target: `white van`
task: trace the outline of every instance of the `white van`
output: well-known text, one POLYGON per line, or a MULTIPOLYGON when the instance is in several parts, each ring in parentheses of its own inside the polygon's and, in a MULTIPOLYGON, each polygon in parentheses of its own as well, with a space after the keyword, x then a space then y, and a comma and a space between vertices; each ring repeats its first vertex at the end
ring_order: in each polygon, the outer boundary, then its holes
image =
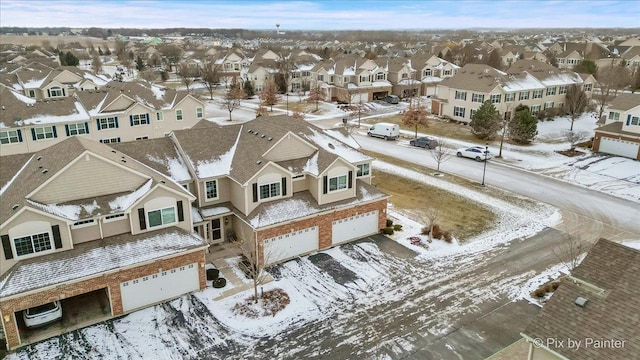
POLYGON ((370 127, 367 134, 372 137, 377 137, 382 138, 386 140, 396 140, 399 136, 399 125, 395 124, 387 123, 378 123, 370 127))

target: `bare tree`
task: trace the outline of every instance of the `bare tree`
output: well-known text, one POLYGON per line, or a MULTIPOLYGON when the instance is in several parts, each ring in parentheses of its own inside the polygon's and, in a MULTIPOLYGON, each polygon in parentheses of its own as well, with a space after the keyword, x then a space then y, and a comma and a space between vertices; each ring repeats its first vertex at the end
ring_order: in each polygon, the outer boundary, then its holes
POLYGON ((567 140, 570 144, 570 150, 575 150, 576 146, 580 143, 588 139, 589 137, 589 133, 585 131, 577 132, 575 132, 571 130, 564 132, 564 135, 567 140))
POLYGON ((150 84, 154 82, 152 81, 155 81, 157 77, 157 75, 154 71, 150 69, 146 69, 145 71, 139 72, 140 78, 150 84))
POLYGON ((92 55, 91 67, 95 74, 101 74, 103 70, 102 66, 102 62, 98 53, 94 51, 92 55))
POLYGON ((263 91, 259 95, 262 102, 265 106, 270 106, 272 112, 273 111, 273 107, 279 100, 280 96, 278 95, 278 91, 277 86, 274 80, 269 80, 265 85, 263 91))
POLYGON ((414 101, 412 99, 408 108, 403 115, 402 120, 403 124, 407 126, 415 126, 415 136, 417 139, 418 130, 418 126, 428 127, 428 122, 427 115, 428 117, 428 112, 425 105, 420 101, 414 101))
POLYGON ((303 108, 302 104, 298 103, 293 106, 292 117, 297 120, 304 120, 305 116, 305 113, 303 112, 303 108))
MULTIPOLYGON (((443 217, 443 213, 441 208, 437 207, 427 207, 423 212, 426 219, 428 223, 429 231, 429 242, 432 242, 433 238, 433 229, 435 224, 443 217)), ((424 217, 420 216, 420 219, 424 221, 424 217)))
POLYGON ((240 106, 240 100, 245 98, 246 96, 239 82, 234 81, 231 87, 227 92, 223 101, 223 106, 229 113, 229 121, 232 121, 232 112, 240 106))
POLYGON ((292 71, 296 70, 296 66, 290 54, 285 57, 281 53, 277 62, 278 66, 278 72, 276 75, 276 82, 278 86, 281 93, 288 93, 292 77, 292 71))
POLYGON ((436 174, 440 174, 439 170, 441 164, 451 158, 453 151, 448 147, 446 142, 440 139, 437 145, 430 153, 431 155, 437 163, 436 174))
POLYGON ((168 66, 168 70, 170 73, 173 69, 173 66, 179 62, 182 55, 183 51, 180 47, 173 45, 168 44, 158 45, 158 50, 162 55, 165 62, 168 66))
POLYGON ((552 250, 557 259, 571 272, 574 268, 580 264, 582 254, 588 251, 591 246, 592 245, 580 237, 568 234, 565 234, 562 238, 562 243, 554 248, 552 250))
POLYGON ((199 69, 197 68, 189 67, 186 63, 182 62, 179 66, 177 74, 181 79, 182 83, 186 86, 188 94, 190 92, 190 87, 196 80, 199 75, 199 69))
POLYGON ((570 130, 572 133, 575 120, 584 113, 587 108, 589 100, 586 94, 578 85, 575 84, 570 86, 565 97, 565 110, 569 113, 571 125, 570 130))
POLYGON ((220 81, 220 65, 212 62, 205 62, 202 75, 202 81, 209 92, 210 96, 210 99, 213 99, 213 94, 217 87, 220 81))
POLYGON ((256 108, 256 117, 266 116, 268 111, 266 107, 261 103, 258 106, 257 110, 256 108))
POLYGON ((259 298, 258 293, 258 286, 265 284, 269 280, 269 275, 265 269, 265 265, 273 262, 278 257, 274 253, 270 251, 264 246, 262 247, 263 251, 262 260, 260 257, 259 250, 257 244, 257 240, 251 241, 242 239, 238 244, 239 249, 244 258, 244 262, 241 262, 242 269, 248 277, 252 279, 254 290, 254 300, 256 304, 259 298))
POLYGON ((316 86, 310 89, 309 94, 307 101, 313 101, 315 104, 315 111, 318 111, 319 107, 319 102, 323 100, 322 92, 318 83, 316 86))
POLYGON ((619 90, 623 89, 629 81, 629 74, 627 69, 623 67, 614 65, 613 62, 610 66, 599 68, 596 77, 599 90, 600 91, 594 92, 594 97, 599 107, 598 119, 602 118, 602 117, 606 103, 616 97, 619 90))

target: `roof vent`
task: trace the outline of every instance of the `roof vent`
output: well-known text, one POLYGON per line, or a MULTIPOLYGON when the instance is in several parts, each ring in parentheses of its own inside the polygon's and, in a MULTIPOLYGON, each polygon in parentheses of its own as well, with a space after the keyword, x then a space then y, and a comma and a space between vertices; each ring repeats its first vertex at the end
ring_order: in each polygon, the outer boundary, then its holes
POLYGON ((40 161, 42 158, 42 156, 39 156, 35 159, 38 161, 40 161))
POLYGON ((271 141, 272 141, 272 139, 274 138, 270 137, 266 140, 271 141))
POLYGON ((256 165, 257 163, 258 165, 262 163, 262 162, 263 161, 260 160, 256 161, 256 165))
POLYGON ((19 205, 18 204, 14 204, 12 207, 12 211, 13 209, 14 211, 19 208, 19 205))
POLYGON ((328 146, 330 149, 335 149, 335 146, 331 143, 329 143, 328 146))
POLYGON ((44 174, 48 173, 48 169, 43 169, 42 172, 44 174))
POLYGON ((252 129, 248 129, 247 131, 248 133, 252 133, 252 129))
POLYGON ((126 163, 126 160, 124 159, 120 160, 124 163, 126 163))
POLYGON ((265 136, 267 135, 263 134, 259 137, 264 138, 265 138, 265 136))
POLYGON ((165 184, 166 182, 164 180, 160 180, 161 183, 165 184))
POLYGON ((583 297, 577 297, 574 302, 577 305, 582 308, 584 308, 586 305, 588 301, 588 299, 583 297))
POLYGON ((112 153, 116 153, 116 151, 115 150, 111 150, 112 153))

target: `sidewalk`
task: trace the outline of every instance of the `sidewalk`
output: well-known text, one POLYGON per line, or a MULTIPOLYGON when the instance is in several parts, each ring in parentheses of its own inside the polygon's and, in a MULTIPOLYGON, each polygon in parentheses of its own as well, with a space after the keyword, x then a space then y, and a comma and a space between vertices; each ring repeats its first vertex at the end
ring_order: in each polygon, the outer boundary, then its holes
MULTIPOLYGON (((216 269, 220 270, 220 277, 227 279, 227 289, 223 290, 221 294, 214 298, 215 301, 220 300, 247 290, 253 291, 253 281, 246 278, 241 279, 231 267, 225 259, 219 258, 221 259, 216 259, 212 262, 216 269)), ((265 281, 261 285, 269 283, 275 280, 267 273, 265 281)))

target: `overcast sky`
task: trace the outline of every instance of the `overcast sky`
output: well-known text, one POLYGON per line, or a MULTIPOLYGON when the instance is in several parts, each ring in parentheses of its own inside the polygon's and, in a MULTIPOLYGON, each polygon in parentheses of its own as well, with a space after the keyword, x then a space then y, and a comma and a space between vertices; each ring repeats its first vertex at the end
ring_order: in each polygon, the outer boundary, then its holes
POLYGON ((457 29, 477 27, 492 28, 527 28, 640 27, 640 1, 634 0, 611 1, 607 0, 593 1, 426 1, 361 1, 357 0, 313 1, 229 1, 169 0, 144 1, 52 0, 46 1, 32 0, 0 0, 0 26, 38 27, 165 28, 177 27, 275 29, 275 24, 279 22, 281 31, 293 30, 410 29, 457 29))

